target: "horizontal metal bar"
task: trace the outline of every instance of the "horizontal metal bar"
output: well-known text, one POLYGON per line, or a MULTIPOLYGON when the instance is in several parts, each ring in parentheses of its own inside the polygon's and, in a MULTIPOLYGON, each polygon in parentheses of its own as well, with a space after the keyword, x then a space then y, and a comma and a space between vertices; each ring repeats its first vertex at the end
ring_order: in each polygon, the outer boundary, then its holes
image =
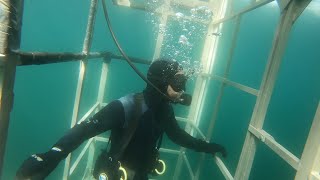
POLYGON ((233 180, 234 179, 233 177, 223 162, 219 157, 215 156, 214 159, 219 168, 223 175, 224 175, 225 179, 229 180, 233 180))
POLYGON ((193 0, 183 0, 185 1, 177 0, 171 0, 171 4, 175 5, 176 6, 181 6, 185 8, 189 8, 189 9, 191 8, 203 6, 210 7, 212 10, 213 3, 209 1, 205 2, 207 1, 195 0, 197 1, 193 0))
MULTIPOLYGON (((186 10, 186 8, 190 8, 202 6, 206 6, 212 8, 212 3, 203 1, 183 0, 185 1, 175 0, 171 0, 170 2, 171 4, 169 5, 177 7, 178 6, 184 7, 186 10)), ((133 1, 131 1, 129 5, 129 3, 121 3, 117 1, 119 0, 112 0, 113 4, 115 5, 127 7, 140 10, 149 11, 151 11, 150 10, 146 8, 146 3, 142 3, 133 1)))
POLYGON ((101 136, 97 136, 93 138, 96 140, 94 141, 107 142, 109 141, 109 138, 99 137, 101 136))
MULTIPOLYGON (((168 9, 164 11, 163 10, 158 8, 154 10, 149 8, 146 8, 146 5, 142 3, 132 2, 130 4, 120 4, 115 0, 113 0, 113 4, 116 5, 130 8, 132 9, 141 10, 143 11, 155 13, 155 14, 163 16, 176 17, 176 13, 173 11, 169 9, 168 9)), ((197 18, 189 16, 183 16, 182 19, 203 24, 209 24, 210 22, 210 21, 197 18)), ((190 6, 188 7, 183 1, 181 5, 181 1, 177 1, 173 2, 171 0, 170 4, 175 3, 173 6, 177 7, 177 3, 179 2, 181 6, 181 7, 190 8, 190 6)), ((198 1, 202 3, 197 3, 200 4, 208 4, 208 6, 211 6, 211 4, 207 2, 198 1)), ((170 6, 172 5, 167 5, 170 6)), ((197 7, 196 5, 195 7, 197 7)), ((212 10, 213 12, 213 9, 212 10)))
POLYGON ((185 118, 180 117, 176 117, 177 120, 182 122, 189 123, 193 129, 194 128, 197 132, 197 134, 198 132, 200 136, 205 140, 206 140, 206 137, 198 127, 192 122, 185 118))
POLYGON ((97 104, 94 104, 91 108, 78 122, 78 124, 79 124, 84 121, 90 116, 93 114, 97 107, 98 107, 99 103, 95 103, 97 104))
POLYGON ((221 19, 214 21, 213 21, 211 25, 215 26, 226 21, 233 19, 246 13, 256 9, 260 7, 273 1, 275 0, 262 0, 264 1, 259 1, 255 3, 254 3, 248 7, 244 9, 237 13, 233 14, 230 15, 221 19))
MULTIPOLYGON (((125 60, 123 56, 114 54, 111 52, 92 52, 86 55, 87 54, 82 53, 62 52, 25 52, 19 51, 17 50, 12 52, 20 56, 20 61, 18 65, 22 66, 27 65, 38 65, 56 63, 67 62, 72 61, 76 61, 84 59, 91 59, 104 58, 112 60, 112 59, 125 60)), ((152 62, 151 61, 134 57, 128 57, 135 63, 145 64, 149 64, 152 62)))
POLYGON ((261 129, 257 129, 251 125, 249 125, 249 132, 250 132, 259 139, 263 142, 277 154, 295 169, 298 170, 298 169, 300 165, 300 159, 298 158, 285 148, 277 142, 275 140, 272 136, 263 130, 261 129))
POLYGON ((184 122, 188 122, 188 119, 187 118, 179 117, 176 116, 176 118, 175 116, 176 120, 184 122))
POLYGON ((160 152, 168 153, 172 154, 176 154, 177 155, 181 154, 181 151, 170 149, 164 148, 160 148, 160 152))
POLYGON ((189 159, 188 161, 186 154, 185 156, 185 153, 183 153, 183 158, 186 164, 189 171, 190 175, 191 178, 189 179, 193 179, 194 178, 194 174, 190 165, 189 159))
POLYGON ((85 153, 89 147, 93 140, 93 138, 89 139, 89 140, 81 152, 72 166, 69 173, 69 176, 73 173, 75 169, 78 165, 85 153))
POLYGON ((258 96, 259 92, 259 90, 243 85, 239 83, 237 83, 222 77, 217 75, 202 74, 202 76, 207 78, 211 78, 215 80, 217 80, 227 85, 231 86, 248 93, 254 95, 254 96, 258 96))

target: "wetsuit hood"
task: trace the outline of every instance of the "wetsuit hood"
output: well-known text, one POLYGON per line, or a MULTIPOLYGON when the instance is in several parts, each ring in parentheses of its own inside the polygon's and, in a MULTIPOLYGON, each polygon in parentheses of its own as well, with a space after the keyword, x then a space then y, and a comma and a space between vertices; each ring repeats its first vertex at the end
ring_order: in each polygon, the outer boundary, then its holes
MULTIPOLYGON (((159 88, 162 93, 167 94, 167 88, 169 84, 169 83, 173 78, 177 72, 181 71, 182 69, 177 62, 169 60, 164 59, 160 59, 153 62, 150 66, 147 75, 147 79, 152 83, 158 88, 159 88)), ((170 101, 169 99, 160 93, 154 88, 150 85, 148 84, 143 93, 146 102, 149 107, 157 106, 164 103, 169 103, 170 101)))

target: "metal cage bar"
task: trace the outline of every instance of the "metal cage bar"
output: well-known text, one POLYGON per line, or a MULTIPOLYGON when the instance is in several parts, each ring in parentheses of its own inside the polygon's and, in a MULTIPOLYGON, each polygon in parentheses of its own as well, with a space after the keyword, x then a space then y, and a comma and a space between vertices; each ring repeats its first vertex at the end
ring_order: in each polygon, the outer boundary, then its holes
MULTIPOLYGON (((108 59, 126 60, 123 56, 115 54, 114 53, 105 51, 106 52, 89 52, 86 54, 82 53, 62 52, 23 52, 18 50, 14 50, 13 53, 19 56, 19 61, 17 65, 21 66, 30 65, 39 65, 57 63, 76 61, 84 59, 92 59, 103 58, 108 61, 110 60, 108 59)), ((148 60, 143 59, 130 56, 129 58, 134 62, 137 63, 146 64, 150 64, 150 61, 148 60)))
POLYGON ((217 20, 213 22, 212 23, 213 27, 214 26, 218 25, 224 22, 232 19, 249 12, 256 9, 273 1, 275 0, 261 0, 263 1, 259 1, 254 3, 248 7, 244 9, 238 13, 232 14, 228 16, 221 19, 217 20))
MULTIPOLYGON (((273 139, 274 138, 262 129, 264 120, 281 60, 291 27, 293 23, 310 1, 306 0, 302 2, 296 2, 299 0, 278 0, 282 13, 278 28, 268 62, 259 91, 255 89, 227 80, 228 70, 225 77, 202 75, 222 82, 222 87, 218 102, 220 103, 221 98, 225 85, 229 85, 251 94, 257 96, 256 103, 248 129, 246 138, 236 172, 235 179, 248 179, 250 172, 256 149, 256 140, 259 139, 268 146, 297 170, 296 179, 303 179, 308 178, 320 179, 319 171, 320 169, 320 144, 317 138, 320 136, 318 129, 320 128, 320 106, 319 104, 300 163, 300 160, 273 139)), ((0 7, 6 17, 3 22, 0 22, 0 87, 1 92, 0 97, 0 130, 1 134, 0 143, 0 178, 1 174, 9 117, 9 113, 12 107, 13 97, 12 92, 14 80, 15 70, 17 63, 22 63, 19 65, 35 64, 40 62, 35 61, 35 53, 29 54, 29 60, 20 61, 17 59, 28 56, 19 54, 16 50, 10 53, 10 48, 18 49, 20 42, 20 35, 23 0, 16 1, 4 0, 0 0, 0 7)), ((110 54, 93 54, 89 52, 91 44, 97 5, 97 0, 92 0, 89 14, 88 23, 82 54, 64 54, 67 58, 81 59, 78 83, 72 118, 71 127, 73 127, 77 121, 78 117, 78 112, 86 69, 87 58, 92 58, 93 56, 108 57, 108 61, 111 60, 110 54)), ((196 84, 196 101, 193 105, 192 111, 189 115, 189 119, 195 119, 194 123, 183 118, 176 118, 187 123, 187 131, 193 132, 194 129, 202 138, 207 139, 211 135, 214 124, 210 126, 206 137, 196 125, 199 120, 207 87, 207 80, 202 77, 196 84)), ((92 143, 99 141, 107 142, 108 138, 96 137, 90 139, 70 169, 70 154, 66 160, 63 179, 67 179, 68 175, 72 174, 86 151, 90 148, 90 157, 93 158, 94 150, 92 143)), ((102 103, 104 94, 108 68, 108 62, 104 61, 102 67, 99 91, 96 104, 78 121, 81 122, 91 115, 96 110, 101 108, 105 103, 102 103)), ((263 1, 253 2, 252 5, 240 12, 211 22, 209 30, 222 23, 231 19, 235 18, 240 18, 242 14, 246 13, 264 5, 273 0, 261 0, 263 1)), ((179 151, 175 150, 160 148, 161 152, 169 153, 179 155, 179 159, 176 168, 174 179, 180 174, 181 167, 183 160, 186 164, 192 178, 197 176, 198 171, 195 176, 183 148, 179 151)), ((212 67, 218 40, 205 41, 205 47, 210 47, 203 50, 202 60, 206 62, 208 72, 212 70, 212 67)), ((220 158, 219 159, 216 155, 214 159, 225 178, 232 180, 234 179, 220 158)), ((40 64, 59 62, 62 60, 60 55, 50 56, 50 54, 38 54, 43 56, 47 59, 40 64), (55 60, 49 61, 50 57, 56 57, 59 61, 55 60)), ((158 57, 160 53, 163 36, 158 36, 156 48, 160 51, 155 52, 154 58, 158 57)), ((135 8, 128 0, 117 0, 117 4, 135 8)), ((187 6, 192 5, 191 1, 184 1, 182 5, 187 6)), ((88 167, 92 166, 92 161, 89 161, 85 174, 87 173, 88 167)), ((233 52, 231 49, 230 60, 231 63, 233 52)), ((169 13, 165 15, 165 23, 167 20, 169 13)), ((239 19, 236 27, 239 28, 239 19)), ((116 57, 121 59, 121 55, 116 57)))
MULTIPOLYGON (((85 152, 89 147, 91 148, 93 141, 92 143, 93 138, 90 138, 86 146, 84 147, 82 151, 78 156, 76 160, 72 166, 70 170, 69 175, 71 175, 75 169, 82 158, 85 152)), ((99 107, 98 108, 99 104, 100 103, 97 103, 91 107, 88 111, 78 122, 78 124, 84 121, 96 111, 99 107)))
POLYGON ((93 105, 85 115, 81 118, 80 119, 78 122, 78 124, 84 121, 95 112, 96 108, 97 110, 99 106, 99 103, 97 103, 93 105))
POLYGON ((270 148, 296 170, 298 169, 300 165, 300 161, 299 158, 298 158, 285 148, 277 142, 275 140, 272 136, 263 130, 261 128, 260 130, 255 128, 251 125, 249 127, 249 132, 250 132, 254 135, 260 140, 264 143, 270 148))
MULTIPOLYGON (((273 44, 263 78, 260 89, 251 119, 250 125, 257 129, 261 129, 263 125, 274 86, 275 82, 284 52, 290 31, 295 19, 294 18, 296 12, 300 9, 298 4, 293 0, 289 5, 289 7, 282 12, 280 22, 279 20, 277 31, 275 34, 273 44)), ((235 179, 244 180, 249 178, 250 173, 256 149, 257 138, 248 130, 245 140, 238 165, 236 170, 235 179)))
POLYGON ((320 179, 320 140, 319 142, 320 134, 320 103, 318 103, 318 105, 314 118, 313 122, 310 129, 309 133, 301 159, 301 165, 299 168, 295 177, 296 180, 299 180, 308 179, 309 176, 315 176, 309 179, 315 178, 313 179, 320 179))
POLYGON ((195 178, 194 177, 194 174, 191 167, 190 163, 185 153, 183 153, 182 157, 183 155, 183 159, 186 165, 190 175, 191 179, 195 178))
POLYGON ((224 175, 225 179, 229 180, 233 180, 234 179, 229 171, 225 165, 219 157, 215 156, 214 159, 219 168, 223 175, 224 175))
MULTIPOLYGON (((91 0, 90 10, 89 12, 88 21, 85 38, 84 41, 83 49, 82 53, 86 55, 89 53, 92 41, 93 31, 96 14, 97 6, 97 1, 99 0, 91 0)), ((85 59, 84 59, 80 61, 80 69, 78 83, 77 88, 74 105, 73 114, 71 122, 71 127, 72 127, 76 124, 78 116, 78 112, 81 98, 82 94, 83 84, 84 76, 85 78, 87 60, 85 59)), ((64 180, 67 180, 68 178, 70 168, 71 152, 66 159, 65 161, 65 165, 63 177, 64 180)))
POLYGON ((227 78, 222 77, 215 75, 213 76, 208 76, 211 78, 218 81, 222 82, 223 84, 231 86, 245 92, 255 96, 258 96, 259 90, 243 85, 239 83, 237 83, 227 79, 227 78))
POLYGON ((9 125, 10 113, 12 109, 14 96, 13 93, 14 83, 15 81, 16 65, 19 57, 13 54, 12 53, 12 49, 19 49, 20 47, 21 31, 23 11, 24 0, 18 0, 14 1, 10 0, 0 0, 0 65, 0 179, 2 174, 5 152, 6 148, 8 131, 9 125))
POLYGON ((93 141, 90 145, 89 147, 88 160, 84 174, 84 175, 82 179, 83 180, 89 180, 91 177, 92 179, 93 161, 95 153, 95 141, 93 141))
MULTIPOLYGON (((153 57, 153 61, 159 58, 161 53, 162 46, 164 39, 164 35, 163 33, 159 32, 157 37, 155 49, 153 57)), ((167 24, 168 18, 168 14, 166 13, 162 13, 160 19, 160 24, 163 24, 161 25, 166 26, 167 24)), ((165 0, 164 2, 165 2, 163 6, 161 7, 165 9, 164 12, 166 12, 169 10, 165 8, 167 7, 167 5, 169 2, 169 0, 165 0)), ((160 31, 160 29, 158 30, 160 31)))
POLYGON ((105 91, 106 82, 108 74, 109 67, 108 63, 109 63, 111 59, 105 60, 107 59, 104 59, 101 70, 101 73, 99 87, 97 101, 99 104, 99 110, 101 107, 103 102, 105 91))
POLYGON ((85 153, 89 148, 92 142, 93 142, 93 138, 91 138, 87 143, 77 158, 73 164, 70 169, 69 176, 72 174, 78 165, 85 153))
POLYGON ((176 117, 177 120, 183 122, 187 123, 188 124, 193 127, 196 131, 201 137, 203 140, 206 140, 206 137, 200 129, 192 122, 186 119, 187 118, 176 117))
MULTIPOLYGON (((200 120, 204 104, 204 100, 206 97, 208 89, 208 80, 200 77, 197 78, 193 95, 193 99, 188 117, 188 119, 193 121, 193 123, 197 126, 200 120)), ((201 59, 201 63, 203 64, 205 73, 209 73, 212 71, 216 54, 217 49, 216 47, 219 41, 219 37, 213 37, 215 38, 206 38, 204 43, 204 47, 202 51, 201 59)), ((226 13, 227 5, 227 0, 222 0, 217 15, 212 18, 212 20, 224 17, 226 13)), ((178 159, 173 179, 177 179, 180 174, 183 158, 181 154, 178 159)), ((216 27, 209 25, 207 31, 207 37, 210 33, 220 29, 220 26, 216 27)), ((187 123, 185 130, 193 135, 193 129, 192 131, 187 123)), ((185 148, 181 148, 181 152, 185 152, 185 148)), ((213 3, 215 1, 209 1, 209 3, 213 3)))
MULTIPOLYGON (((227 80, 223 81, 222 80, 222 84, 220 86, 217 99, 216 99, 212 117, 210 121, 209 127, 206 136, 207 134, 207 140, 209 141, 211 138, 218 113, 222 99, 223 94, 226 83, 227 80)), ((235 30, 234 30, 232 35, 231 46, 230 50, 228 54, 227 61, 227 65, 223 76, 226 78, 229 76, 229 73, 233 57, 235 48, 236 48, 236 44, 238 36, 239 28, 240 30, 240 25, 241 17, 238 17, 236 20, 235 30)), ((202 154, 198 165, 196 173, 195 180, 198 180, 203 164, 204 156, 205 158, 204 154, 202 154)), ((212 76, 207 76, 210 77, 212 76)))

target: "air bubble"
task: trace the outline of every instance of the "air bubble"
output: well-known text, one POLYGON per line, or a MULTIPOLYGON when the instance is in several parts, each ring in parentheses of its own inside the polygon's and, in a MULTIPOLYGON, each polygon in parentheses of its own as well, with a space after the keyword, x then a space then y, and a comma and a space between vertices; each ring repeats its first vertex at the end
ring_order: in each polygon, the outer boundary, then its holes
POLYGON ((185 14, 179 12, 175 14, 178 20, 182 19, 184 15, 185 14))
POLYGON ((189 43, 188 40, 188 38, 186 37, 187 36, 181 35, 179 39, 179 43, 185 45, 189 43))

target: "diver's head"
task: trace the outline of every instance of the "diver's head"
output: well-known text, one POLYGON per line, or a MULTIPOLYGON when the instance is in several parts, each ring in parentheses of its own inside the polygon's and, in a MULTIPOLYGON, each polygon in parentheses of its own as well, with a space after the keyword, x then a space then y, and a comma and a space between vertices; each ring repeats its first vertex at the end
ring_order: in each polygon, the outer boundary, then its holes
MULTIPOLYGON (((183 98, 188 98, 188 100, 191 104, 191 96, 184 94, 184 93, 186 86, 187 77, 184 75, 182 67, 177 62, 169 60, 161 59, 153 62, 149 68, 147 76, 148 80, 157 87, 160 91, 168 96, 168 97, 165 97, 159 93, 158 94, 159 98, 168 100, 169 101, 176 103, 180 103, 185 105, 189 105, 189 103, 182 103, 179 101, 184 101, 180 98, 185 97, 183 98), (170 99, 168 99, 169 96, 170 99)), ((146 89, 154 92, 157 90, 148 84, 146 89)))

